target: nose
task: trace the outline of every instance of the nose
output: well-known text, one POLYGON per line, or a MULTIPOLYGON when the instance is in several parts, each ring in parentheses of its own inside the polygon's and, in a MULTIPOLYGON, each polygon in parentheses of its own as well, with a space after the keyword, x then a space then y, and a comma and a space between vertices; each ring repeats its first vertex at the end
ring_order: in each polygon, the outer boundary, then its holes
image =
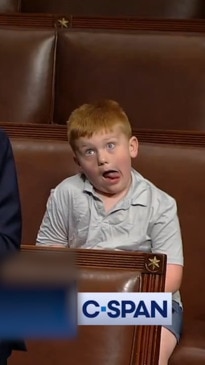
POLYGON ((107 163, 108 163, 106 155, 106 153, 101 151, 102 152, 98 152, 97 154, 97 158, 98 166, 101 166, 107 163))

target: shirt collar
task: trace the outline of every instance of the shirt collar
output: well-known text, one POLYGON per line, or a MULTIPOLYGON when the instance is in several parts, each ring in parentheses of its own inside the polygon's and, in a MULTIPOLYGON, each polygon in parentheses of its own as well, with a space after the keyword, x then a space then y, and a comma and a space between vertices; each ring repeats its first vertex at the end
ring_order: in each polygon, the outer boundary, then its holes
POLYGON ((132 176, 132 183, 130 191, 128 194, 130 193, 131 195, 131 204, 134 205, 138 205, 147 206, 148 202, 147 204, 148 196, 147 185, 144 178, 135 170, 133 168, 131 172, 132 176))
MULTIPOLYGON (((121 201, 120 208, 123 209, 128 209, 130 205, 136 205, 147 206, 147 185, 144 180, 143 178, 136 170, 132 169, 131 171, 132 179, 132 183, 130 188, 127 194, 123 200, 121 201)), ((98 195, 96 194, 92 184, 89 181, 84 175, 80 175, 84 181, 84 185, 83 192, 89 193, 98 198, 98 195)))
POLYGON ((93 186, 85 176, 86 175, 82 174, 81 177, 84 181, 84 185, 83 192, 91 193, 92 195, 96 195, 93 186))

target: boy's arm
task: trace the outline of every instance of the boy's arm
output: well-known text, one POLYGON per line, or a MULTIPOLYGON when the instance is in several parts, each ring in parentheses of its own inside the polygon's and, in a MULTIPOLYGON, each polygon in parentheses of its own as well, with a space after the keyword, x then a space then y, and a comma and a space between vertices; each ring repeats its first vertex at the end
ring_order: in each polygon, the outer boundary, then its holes
POLYGON ((66 206, 65 200, 60 191, 52 190, 47 203, 45 215, 44 216, 37 236, 36 245, 44 245, 56 247, 64 247, 68 246, 68 220, 67 213, 69 208, 70 207, 66 206))
POLYGON ((168 197, 161 203, 153 225, 151 230, 152 248, 152 253, 163 253, 167 255, 167 269, 165 287, 165 291, 175 293, 180 287, 182 278, 183 270, 183 253, 181 233, 179 222, 177 214, 177 209, 175 199, 168 197))
POLYGON ((183 270, 183 266, 181 265, 167 264, 166 278, 165 283, 165 291, 167 292, 171 292, 173 293, 180 289, 182 278, 183 270))
POLYGON ((3 257, 10 252, 20 248, 22 223, 21 218, 21 210, 19 194, 16 172, 15 163, 11 146, 10 142, 6 135, 1 130, 0 135, 0 257, 3 257))

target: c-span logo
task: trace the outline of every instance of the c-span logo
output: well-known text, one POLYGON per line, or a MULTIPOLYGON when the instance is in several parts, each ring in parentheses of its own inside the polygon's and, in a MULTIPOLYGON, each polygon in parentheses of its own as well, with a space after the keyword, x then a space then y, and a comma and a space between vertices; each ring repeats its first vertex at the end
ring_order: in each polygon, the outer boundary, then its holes
POLYGON ((118 293, 78 293, 78 325, 170 325, 172 322, 172 293, 118 293))

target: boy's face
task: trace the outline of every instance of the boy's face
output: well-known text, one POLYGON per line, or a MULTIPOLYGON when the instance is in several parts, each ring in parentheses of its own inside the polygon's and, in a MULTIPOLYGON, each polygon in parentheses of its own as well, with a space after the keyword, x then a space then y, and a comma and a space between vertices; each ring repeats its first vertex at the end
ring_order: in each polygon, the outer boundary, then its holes
POLYGON ((90 182, 94 187, 96 191, 104 195, 120 195, 127 191, 131 182, 131 158, 136 158, 138 151, 138 142, 136 137, 132 137, 128 140, 127 136, 121 131, 120 126, 114 126, 111 132, 106 132, 104 131, 93 134, 91 138, 85 137, 80 137, 76 142, 75 159, 79 165, 82 171, 90 182))

